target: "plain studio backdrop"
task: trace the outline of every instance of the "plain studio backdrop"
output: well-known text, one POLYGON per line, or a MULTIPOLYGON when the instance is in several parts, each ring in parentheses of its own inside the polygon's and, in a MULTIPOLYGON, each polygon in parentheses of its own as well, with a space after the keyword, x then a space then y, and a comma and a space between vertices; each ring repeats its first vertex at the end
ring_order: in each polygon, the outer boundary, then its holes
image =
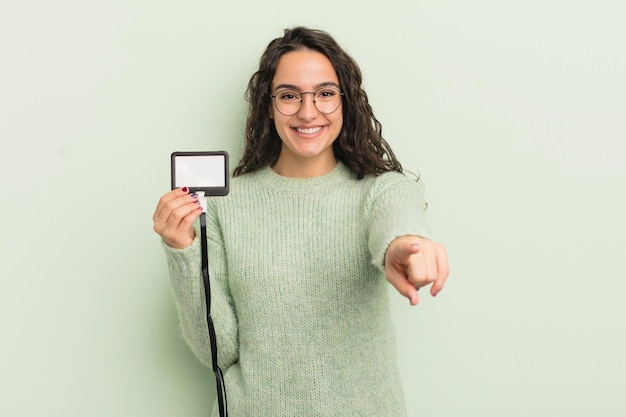
POLYGON ((0 416, 206 417, 215 398, 212 373, 196 360, 181 339, 159 238, 152 230, 151 216, 159 197, 169 189, 169 156, 172 151, 228 150, 234 165, 241 154, 246 84, 265 46, 285 28, 301 24, 329 30, 360 64, 374 111, 384 125, 383 133, 406 168, 421 175, 429 204, 427 216, 433 236, 448 246, 452 270, 446 289, 434 300, 426 296, 416 309, 391 289, 409 416, 504 416, 626 416, 625 312, 626 274, 624 259, 626 164, 626 3, 621 0, 579 1, 554 0, 396 1, 240 2, 107 0, 7 1, 0 6, 1 272, 0 416))

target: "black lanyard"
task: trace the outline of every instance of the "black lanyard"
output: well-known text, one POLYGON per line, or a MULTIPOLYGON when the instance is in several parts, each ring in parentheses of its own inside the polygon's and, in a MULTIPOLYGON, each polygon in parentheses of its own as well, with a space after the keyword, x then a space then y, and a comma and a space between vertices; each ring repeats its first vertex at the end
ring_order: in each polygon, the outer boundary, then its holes
POLYGON ((211 315, 211 293, 209 277, 206 219, 204 211, 200 216, 201 247, 202 257, 202 271, 204 283, 206 306, 206 315, 210 342, 213 371, 216 379, 217 397, 220 417, 228 417, 226 390, 222 370, 219 368, 217 360, 217 344, 215 331, 211 315))

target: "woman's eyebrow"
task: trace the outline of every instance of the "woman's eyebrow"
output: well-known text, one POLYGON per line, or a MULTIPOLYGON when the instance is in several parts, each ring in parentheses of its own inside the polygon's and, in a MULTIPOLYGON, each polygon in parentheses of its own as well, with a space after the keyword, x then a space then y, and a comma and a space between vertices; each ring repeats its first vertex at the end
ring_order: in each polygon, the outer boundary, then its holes
MULTIPOLYGON (((274 90, 287 89, 298 91, 301 91, 300 88, 294 85, 290 84, 283 83, 276 86, 274 90)), ((339 85, 335 82, 331 81, 327 81, 316 85, 314 88, 314 90, 325 87, 332 86, 339 88, 339 85)))

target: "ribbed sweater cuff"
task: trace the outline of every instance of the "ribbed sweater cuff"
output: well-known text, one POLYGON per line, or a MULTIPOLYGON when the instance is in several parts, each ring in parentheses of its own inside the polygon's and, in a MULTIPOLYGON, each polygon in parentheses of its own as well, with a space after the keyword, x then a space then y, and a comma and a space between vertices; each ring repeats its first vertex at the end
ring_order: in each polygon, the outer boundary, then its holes
POLYGON ((195 275, 201 267, 201 250, 199 237, 196 236, 192 244, 186 248, 180 249, 173 248, 162 241, 162 244, 170 267, 177 271, 181 276, 195 275))

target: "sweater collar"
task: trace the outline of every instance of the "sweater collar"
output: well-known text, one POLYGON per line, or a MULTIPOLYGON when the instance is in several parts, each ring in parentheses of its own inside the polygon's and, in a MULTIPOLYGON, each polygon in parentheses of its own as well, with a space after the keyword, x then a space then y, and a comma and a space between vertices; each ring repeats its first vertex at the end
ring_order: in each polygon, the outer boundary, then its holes
POLYGON ((329 173, 320 176, 309 178, 294 178, 278 175, 269 165, 256 172, 257 177, 261 184, 270 188, 279 189, 286 191, 299 192, 306 192, 318 188, 330 187, 348 179, 356 179, 348 167, 339 160, 337 164, 329 173))

